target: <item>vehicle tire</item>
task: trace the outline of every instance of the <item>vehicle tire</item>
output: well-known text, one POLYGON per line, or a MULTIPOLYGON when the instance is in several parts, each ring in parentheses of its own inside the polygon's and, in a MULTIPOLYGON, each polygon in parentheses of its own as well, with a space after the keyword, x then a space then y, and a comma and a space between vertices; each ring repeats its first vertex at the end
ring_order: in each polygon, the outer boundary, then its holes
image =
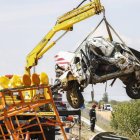
POLYGON ((84 103, 84 99, 82 94, 80 90, 79 91, 79 87, 75 86, 78 84, 72 84, 72 85, 71 89, 68 90, 66 94, 67 100, 71 106, 75 109, 81 108, 82 107, 84 103))
POLYGON ((126 91, 128 96, 133 99, 140 99, 140 82, 134 81, 132 81, 126 85, 126 91))

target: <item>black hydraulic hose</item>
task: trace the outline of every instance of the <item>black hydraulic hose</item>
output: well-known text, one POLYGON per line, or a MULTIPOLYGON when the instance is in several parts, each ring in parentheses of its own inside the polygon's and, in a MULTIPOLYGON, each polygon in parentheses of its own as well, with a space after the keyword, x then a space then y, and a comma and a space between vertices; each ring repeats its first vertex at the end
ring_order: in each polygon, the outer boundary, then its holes
POLYGON ((79 7, 86 1, 88 0, 83 0, 75 9, 79 8, 79 7))
POLYGON ((88 62, 87 67, 90 65, 90 62, 88 58, 82 49, 80 50, 82 54, 83 54, 87 61, 88 62))

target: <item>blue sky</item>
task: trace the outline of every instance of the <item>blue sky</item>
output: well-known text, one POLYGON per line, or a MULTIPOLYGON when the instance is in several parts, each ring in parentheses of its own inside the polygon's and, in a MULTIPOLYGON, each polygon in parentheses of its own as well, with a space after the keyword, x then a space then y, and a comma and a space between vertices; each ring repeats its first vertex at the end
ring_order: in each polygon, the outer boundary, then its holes
MULTIPOLYGON (((77 6, 82 0, 19 0, 11 0, 13 1, 5 0, 0 0, 0 50, 1 48, 0 55, 1 58, 0 63, 1 68, 0 71, 0 75, 9 74, 20 74, 20 75, 24 73, 25 61, 26 56, 38 43, 43 37, 54 25, 56 21, 57 17, 70 10, 77 6)), ((106 12, 106 16, 111 25, 113 26, 127 44, 132 47, 140 51, 140 13, 140 0, 102 0, 103 5, 105 6, 106 12)), ((42 70, 43 71, 49 74, 49 77, 54 77, 54 57, 58 52, 62 50, 69 51, 74 51, 79 43, 83 40, 86 36, 99 22, 102 18, 102 14, 98 16, 95 16, 84 21, 74 25, 74 30, 68 34, 62 39, 58 43, 55 47, 48 51, 40 61, 36 69, 39 74, 42 70)), ((109 98, 119 100, 127 100, 129 99, 126 94, 122 83, 118 80, 111 89, 108 85, 109 98)), ((99 84, 95 86, 95 99, 100 100, 104 91, 104 84, 99 84)), ((84 94, 85 97, 88 101, 90 98, 89 93, 91 88, 87 88, 84 94)), ((96 34, 100 35, 105 32, 103 25, 96 34)))

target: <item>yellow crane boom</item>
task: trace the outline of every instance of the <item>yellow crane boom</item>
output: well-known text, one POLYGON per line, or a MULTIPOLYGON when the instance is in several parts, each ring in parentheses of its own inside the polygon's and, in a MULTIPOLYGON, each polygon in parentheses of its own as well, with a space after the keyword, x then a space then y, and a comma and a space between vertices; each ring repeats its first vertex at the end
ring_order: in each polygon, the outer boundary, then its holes
POLYGON ((45 36, 31 52, 27 55, 26 62, 25 72, 28 74, 30 74, 30 70, 32 67, 37 65, 39 58, 41 58, 45 52, 47 52, 50 48, 56 44, 56 41, 51 42, 48 46, 48 43, 51 39, 58 31, 65 30, 66 32, 72 30, 74 24, 79 22, 96 14, 97 14, 101 13, 104 9, 105 8, 101 5, 100 0, 93 0, 87 4, 83 6, 81 6, 73 10, 68 12, 62 16, 58 18, 58 19, 55 25, 45 36))

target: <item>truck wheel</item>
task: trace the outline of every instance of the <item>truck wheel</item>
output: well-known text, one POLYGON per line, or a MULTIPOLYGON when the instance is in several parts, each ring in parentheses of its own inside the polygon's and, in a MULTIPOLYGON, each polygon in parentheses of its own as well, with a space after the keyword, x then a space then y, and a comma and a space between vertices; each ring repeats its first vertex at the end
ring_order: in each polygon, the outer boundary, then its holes
POLYGON ((126 85, 126 91, 128 96, 133 99, 140 99, 140 82, 136 81, 132 81, 126 85))
POLYGON ((82 107, 84 103, 84 99, 82 93, 80 92, 81 91, 75 88, 70 89, 72 90, 68 90, 66 94, 67 100, 71 106, 75 109, 81 108, 82 107))

